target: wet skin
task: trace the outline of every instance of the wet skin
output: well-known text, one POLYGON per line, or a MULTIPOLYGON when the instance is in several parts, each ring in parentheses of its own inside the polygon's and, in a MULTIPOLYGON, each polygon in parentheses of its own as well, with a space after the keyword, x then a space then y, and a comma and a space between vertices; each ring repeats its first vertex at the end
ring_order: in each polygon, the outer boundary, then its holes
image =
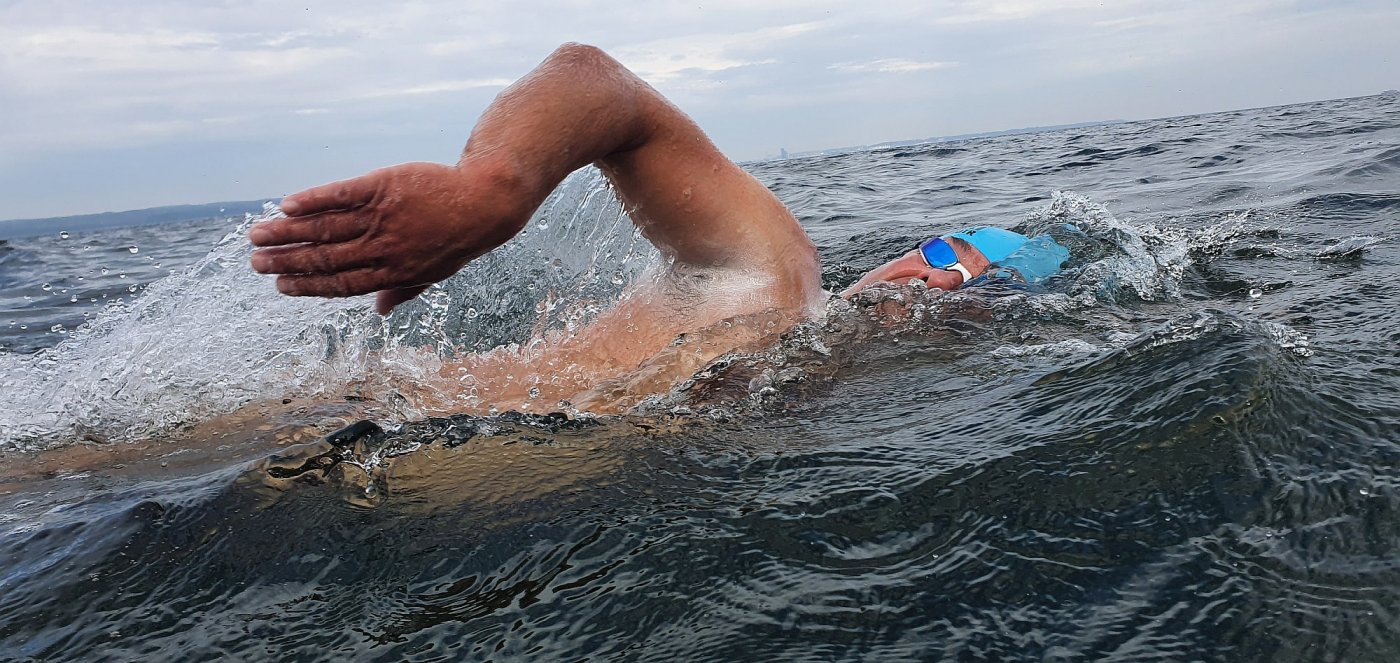
MULTIPOLYGON (((917 248, 868 272, 856 283, 842 292, 840 296, 848 298, 876 283, 885 282, 900 284, 906 283, 911 279, 923 280, 929 288, 936 288, 948 291, 956 289, 963 284, 963 276, 956 271, 934 268, 928 265, 917 248)), ((982 253, 959 238, 946 238, 963 265, 974 278, 982 274, 990 264, 982 253)))
MULTIPOLYGON (((591 163, 603 172, 641 233, 662 253, 663 261, 588 326, 567 338, 553 339, 538 352, 469 357, 444 368, 448 384, 422 386, 449 395, 443 409, 459 411, 461 393, 490 392, 503 408, 520 405, 506 394, 550 391, 549 402, 567 400, 607 412, 627 407, 629 397, 595 397, 599 385, 646 374, 648 387, 633 383, 630 394, 653 393, 692 374, 701 364, 739 347, 758 344, 824 312, 826 299, 816 247, 793 215, 767 188, 724 156, 692 120, 629 70, 597 48, 567 43, 497 98, 477 122, 457 165, 407 163, 289 195, 280 205, 286 217, 259 223, 250 230, 253 270, 276 276, 277 289, 287 295, 337 297, 377 293, 376 310, 385 314, 514 236, 565 175, 591 163), (716 328, 732 330, 727 334, 701 334, 708 342, 685 347, 685 362, 671 356, 678 339, 716 328), (758 330, 734 321, 765 320, 758 330)), ((877 282, 922 279, 930 286, 952 291, 961 284, 961 274, 929 268, 915 250, 871 272, 845 294, 877 282)), ((970 273, 979 275, 988 263, 975 249, 957 239, 949 241, 970 273)))

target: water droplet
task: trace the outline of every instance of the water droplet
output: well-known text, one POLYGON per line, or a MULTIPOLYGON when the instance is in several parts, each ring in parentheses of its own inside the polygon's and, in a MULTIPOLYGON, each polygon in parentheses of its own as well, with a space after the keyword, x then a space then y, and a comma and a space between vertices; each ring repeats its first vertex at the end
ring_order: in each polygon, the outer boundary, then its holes
POLYGON ((479 312, 473 307, 469 307, 466 312, 468 319, 474 319, 479 316, 479 312))
POLYGON ((119 273, 118 276, 119 279, 125 279, 127 275, 123 272, 124 273, 119 273))
POLYGON ((529 397, 533 399, 538 397, 541 393, 539 387, 532 387, 529 391, 529 397))
POLYGON ((1368 488, 1359 488, 1359 494, 1363 496, 1369 496, 1370 492, 1368 488))
POLYGON ((139 248, 136 246, 132 246, 128 248, 128 250, 131 254, 135 254, 139 253, 139 248))
POLYGON ((59 238, 62 240, 66 240, 70 238, 70 233, 67 231, 61 231, 59 234, 59 238))
POLYGON ((51 327, 49 331, 52 333, 60 333, 64 331, 64 326, 61 324, 56 324, 51 327))
POLYGON ((79 297, 78 299, 77 295, 72 295, 70 298, 70 303, 74 303, 78 302, 79 297))
POLYGON ((134 293, 136 292, 138 287, 137 285, 133 284, 128 287, 128 292, 134 293))
POLYGON ((28 328, 27 324, 25 324, 18 327, 22 330, 27 330, 28 328))
POLYGON ((1263 291, 1258 288, 1252 288, 1248 293, 1250 298, 1256 299, 1262 297, 1263 291))
POLYGON ((44 283, 41 287, 42 291, 48 292, 52 290, 52 285, 49 283, 44 283))
POLYGON ((105 267, 101 267, 99 272, 103 275, 105 275, 109 274, 109 269, 105 267))

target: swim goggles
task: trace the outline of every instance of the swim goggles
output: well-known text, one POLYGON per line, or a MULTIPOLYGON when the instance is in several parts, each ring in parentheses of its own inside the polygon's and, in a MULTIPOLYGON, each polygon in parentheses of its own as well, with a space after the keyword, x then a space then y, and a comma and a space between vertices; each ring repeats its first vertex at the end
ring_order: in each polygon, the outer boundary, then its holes
POLYGON ((933 268, 950 271, 956 271, 962 275, 962 284, 972 279, 972 275, 968 269, 960 263, 958 256, 952 246, 941 237, 935 237, 920 244, 918 248, 920 254, 927 265, 933 268))

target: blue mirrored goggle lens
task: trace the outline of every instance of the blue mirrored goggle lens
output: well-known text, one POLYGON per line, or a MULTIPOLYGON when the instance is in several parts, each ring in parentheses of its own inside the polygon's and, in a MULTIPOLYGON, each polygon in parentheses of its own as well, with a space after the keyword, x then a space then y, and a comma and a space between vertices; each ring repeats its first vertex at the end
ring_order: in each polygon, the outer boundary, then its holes
POLYGON ((927 241, 920 245, 919 249, 925 261, 932 267, 940 269, 946 269, 959 262, 955 252, 951 246, 941 238, 936 237, 927 241))

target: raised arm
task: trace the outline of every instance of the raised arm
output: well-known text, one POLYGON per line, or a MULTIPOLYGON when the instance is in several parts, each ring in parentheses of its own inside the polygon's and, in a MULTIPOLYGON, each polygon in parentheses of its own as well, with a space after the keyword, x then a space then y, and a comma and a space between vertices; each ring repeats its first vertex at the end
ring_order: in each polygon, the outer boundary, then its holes
POLYGON ((610 178, 632 217, 646 236, 677 266, 743 270, 770 281, 781 306, 799 306, 820 291, 818 260, 809 238, 789 212, 766 188, 727 159, 691 120, 640 79, 597 48, 570 44, 560 47, 535 70, 502 92, 480 118, 456 167, 423 163, 398 165, 288 196, 281 204, 287 218, 256 225, 248 235, 257 247, 251 262, 257 271, 277 275, 278 290, 293 296, 353 296, 378 291, 377 309, 383 314, 515 235, 554 187, 571 171, 593 162, 610 178))

